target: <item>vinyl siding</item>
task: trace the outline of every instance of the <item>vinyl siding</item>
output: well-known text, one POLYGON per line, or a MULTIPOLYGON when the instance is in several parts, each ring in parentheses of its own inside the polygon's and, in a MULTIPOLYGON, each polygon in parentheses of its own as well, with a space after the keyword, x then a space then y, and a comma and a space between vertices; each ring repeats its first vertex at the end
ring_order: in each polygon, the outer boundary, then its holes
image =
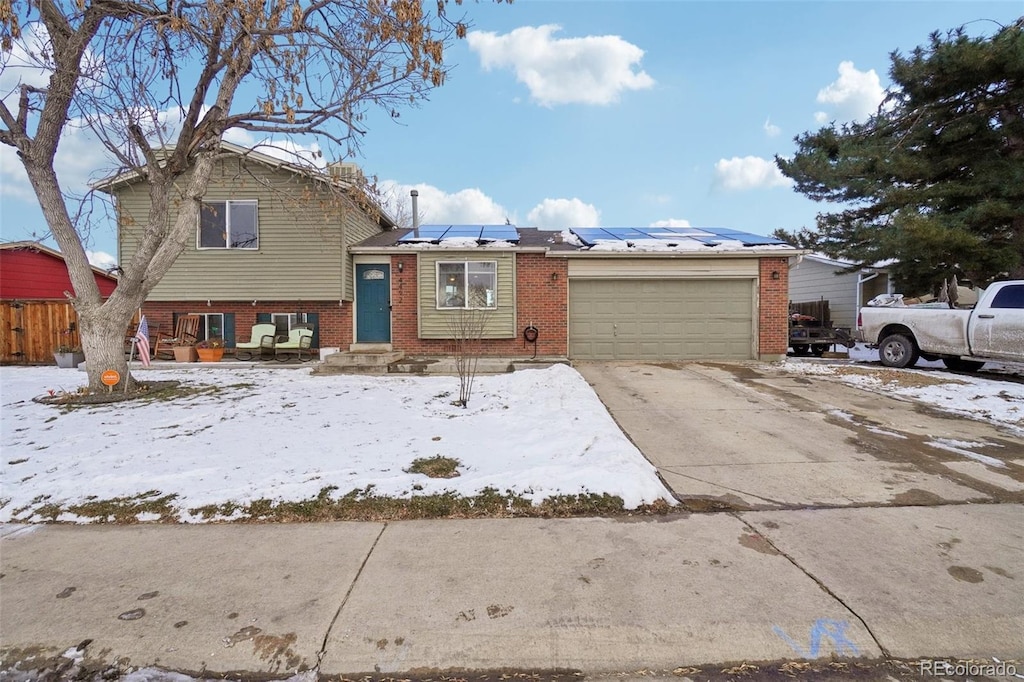
POLYGON ((511 252, 497 252, 482 250, 468 252, 450 251, 418 254, 418 270, 419 336, 425 339, 448 339, 453 337, 447 320, 457 311, 438 310, 436 306, 436 262, 441 261, 497 261, 497 308, 491 311, 483 337, 492 339, 516 337, 515 253, 511 252))
MULTIPOLYGON (((217 300, 352 300, 350 260, 346 246, 379 231, 374 222, 353 205, 341 206, 336 198, 325 194, 318 185, 293 173, 252 162, 242 165, 241 159, 230 159, 221 163, 215 171, 204 200, 257 200, 259 248, 255 250, 229 249, 197 249, 194 230, 184 251, 148 298, 152 301, 212 299, 217 300), (346 237, 342 225, 357 232, 346 237)), ((146 183, 135 183, 117 190, 121 228, 119 244, 121 263, 127 263, 136 248, 141 230, 148 217, 149 201, 146 183)))
POLYGON ((824 299, 829 302, 830 316, 835 327, 853 327, 855 323, 856 309, 857 273, 834 274, 841 269, 833 265, 822 263, 805 258, 790 270, 789 279, 789 296, 792 303, 800 303, 824 299))
POLYGON ((378 224, 362 211, 353 209, 346 212, 344 217, 346 250, 345 255, 345 269, 346 275, 343 280, 344 291, 343 296, 345 300, 354 300, 354 277, 353 260, 347 249, 352 246, 382 231, 378 224))

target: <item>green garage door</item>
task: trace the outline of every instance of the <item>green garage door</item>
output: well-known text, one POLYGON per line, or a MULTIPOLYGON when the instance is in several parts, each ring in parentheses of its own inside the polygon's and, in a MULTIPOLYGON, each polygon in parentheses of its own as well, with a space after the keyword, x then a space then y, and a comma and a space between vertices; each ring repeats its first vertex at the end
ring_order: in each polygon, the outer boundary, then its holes
POLYGON ((571 279, 569 289, 569 354, 571 358, 583 360, 740 360, 751 358, 753 326, 753 283, 748 279, 694 280, 657 280, 571 279))

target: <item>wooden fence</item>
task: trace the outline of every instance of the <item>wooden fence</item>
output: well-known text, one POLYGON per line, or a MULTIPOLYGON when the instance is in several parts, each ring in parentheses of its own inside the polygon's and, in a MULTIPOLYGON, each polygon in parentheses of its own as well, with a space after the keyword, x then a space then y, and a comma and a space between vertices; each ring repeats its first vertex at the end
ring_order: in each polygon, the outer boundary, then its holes
POLYGON ((0 306, 0 364, 54 364, 53 352, 58 345, 74 346, 80 346, 76 313, 70 303, 59 301, 1 301, 0 306))

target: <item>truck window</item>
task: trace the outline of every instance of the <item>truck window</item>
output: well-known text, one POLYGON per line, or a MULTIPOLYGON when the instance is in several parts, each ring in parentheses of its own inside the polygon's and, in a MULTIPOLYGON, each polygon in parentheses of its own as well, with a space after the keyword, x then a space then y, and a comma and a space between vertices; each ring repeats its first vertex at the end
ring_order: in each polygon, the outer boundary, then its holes
POLYGON ((1019 309, 1024 308, 1024 285, 1008 286, 1000 290, 996 295, 991 305, 992 308, 1012 308, 1019 309))

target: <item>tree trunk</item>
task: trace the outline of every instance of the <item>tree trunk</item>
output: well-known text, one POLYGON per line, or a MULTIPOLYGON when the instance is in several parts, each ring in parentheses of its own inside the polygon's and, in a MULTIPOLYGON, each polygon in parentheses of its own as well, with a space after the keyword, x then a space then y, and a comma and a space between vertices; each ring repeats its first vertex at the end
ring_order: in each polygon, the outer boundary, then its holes
POLYGON ((124 341, 126 332, 137 306, 129 305, 129 301, 121 299, 115 304, 111 301, 99 306, 89 305, 76 305, 79 319, 81 341, 86 359, 86 368, 90 390, 96 391, 105 388, 101 380, 102 374, 108 370, 116 370, 121 378, 114 390, 125 390, 125 383, 131 381, 130 371, 124 352, 124 341))

